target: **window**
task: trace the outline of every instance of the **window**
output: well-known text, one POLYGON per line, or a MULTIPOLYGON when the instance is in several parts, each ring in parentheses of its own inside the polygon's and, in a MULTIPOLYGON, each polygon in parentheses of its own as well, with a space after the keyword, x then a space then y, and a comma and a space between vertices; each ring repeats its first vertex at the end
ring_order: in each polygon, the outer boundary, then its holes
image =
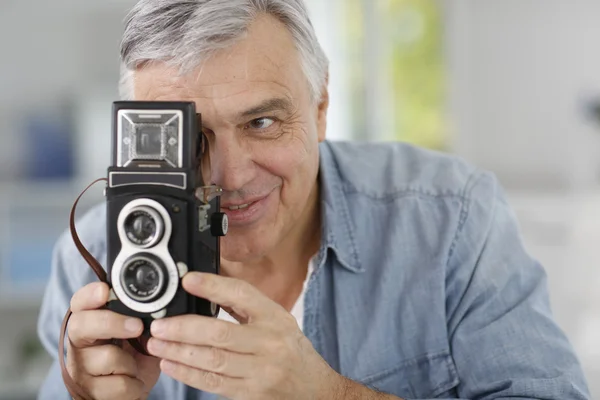
POLYGON ((325 9, 314 2, 312 16, 319 36, 332 63, 332 75, 331 86, 333 106, 340 108, 333 125, 344 127, 344 138, 363 140, 400 140, 433 149, 445 149, 448 137, 445 118, 445 73, 441 10, 436 0, 332 0, 325 9))

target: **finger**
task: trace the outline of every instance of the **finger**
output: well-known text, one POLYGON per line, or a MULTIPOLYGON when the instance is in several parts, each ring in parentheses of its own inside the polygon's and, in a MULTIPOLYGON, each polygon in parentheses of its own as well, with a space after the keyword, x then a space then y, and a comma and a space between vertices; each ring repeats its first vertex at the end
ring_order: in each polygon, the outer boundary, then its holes
POLYGON ((94 400, 132 399, 139 399, 145 397, 144 389, 144 385, 141 380, 122 375, 112 375, 108 376, 94 377, 85 381, 84 387, 94 400))
POLYGON ((89 375, 94 376, 125 375, 135 379, 138 374, 137 364, 133 356, 117 346, 111 345, 103 345, 101 346, 96 346, 83 349, 77 354, 78 361, 89 375))
POLYGON ((98 340, 113 339, 126 339, 139 337, 143 330, 143 325, 140 319, 129 317, 107 310, 90 310, 88 311, 82 311, 72 314, 69 324, 68 332, 68 336, 72 346, 78 348, 96 345, 98 340))
POLYGON ((163 341, 152 337, 149 341, 148 346, 150 353, 158 358, 170 360, 190 367, 216 373, 233 378, 247 378, 252 373, 256 371, 256 356, 231 352, 220 348, 203 346, 199 346, 180 343, 163 341))
POLYGON ((267 297, 252 285, 246 282, 241 280, 208 273, 190 272, 183 277, 182 284, 184 289, 189 293, 197 297, 203 298, 225 307, 231 308, 233 312, 244 318, 260 319, 266 316, 271 316, 275 312, 286 312, 282 307, 267 297))
POLYGON ((244 388, 245 379, 227 377, 213 372, 200 370, 167 360, 162 360, 160 364, 161 370, 167 375, 178 381, 195 388, 199 390, 224 396, 230 398, 234 398, 236 394, 241 392, 244 388))
POLYGON ((247 325, 240 325, 214 318, 197 315, 182 315, 153 321, 150 329, 151 335, 155 338, 173 342, 178 342, 193 345, 215 347, 239 353, 254 354, 260 352, 262 343, 267 339, 267 334, 247 325))
POLYGON ((109 294, 109 289, 107 284, 103 282, 95 282, 87 285, 78 290, 72 297, 70 306, 73 313, 78 311, 98 309, 102 307, 107 303, 109 294))

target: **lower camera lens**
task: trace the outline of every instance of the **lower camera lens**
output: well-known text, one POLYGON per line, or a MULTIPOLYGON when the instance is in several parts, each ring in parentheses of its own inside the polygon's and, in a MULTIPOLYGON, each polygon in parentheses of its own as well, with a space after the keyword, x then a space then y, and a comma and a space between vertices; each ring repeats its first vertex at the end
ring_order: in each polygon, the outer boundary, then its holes
POLYGON ((145 302, 151 302, 158 298, 164 291, 167 282, 167 278, 163 264, 160 260, 152 255, 143 255, 139 254, 132 257, 132 259, 126 262, 121 273, 121 284, 127 295, 136 301, 145 302))
POLYGON ((162 221, 158 213, 147 207, 140 207, 132 211, 125 220, 124 225, 125 232, 129 240, 136 245, 149 247, 161 239, 162 231, 162 221))

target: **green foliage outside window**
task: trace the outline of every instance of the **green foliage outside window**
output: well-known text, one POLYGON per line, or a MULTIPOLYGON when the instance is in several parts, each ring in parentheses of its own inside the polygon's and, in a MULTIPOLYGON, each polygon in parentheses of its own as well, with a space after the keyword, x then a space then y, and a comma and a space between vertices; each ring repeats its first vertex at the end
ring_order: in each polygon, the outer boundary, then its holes
POLYGON ((439 8, 435 0, 386 0, 380 2, 384 7, 381 11, 386 17, 386 34, 392 42, 390 48, 388 63, 392 63, 393 92, 395 97, 394 112, 396 132, 394 138, 430 148, 444 149, 446 141, 445 100, 445 69, 443 57, 442 24, 439 8))
POLYGON ((384 132, 379 138, 390 140, 400 140, 428 148, 445 150, 447 141, 447 124, 445 119, 446 95, 442 21, 438 0, 348 0, 344 1, 345 12, 346 50, 348 62, 348 83, 352 89, 350 104, 352 112, 352 136, 357 139, 370 139, 367 129, 365 110, 366 86, 374 79, 384 79, 386 87, 390 92, 392 105, 388 105, 390 124, 385 124, 393 127, 392 132, 384 132), (371 44, 364 40, 374 40, 374 36, 367 34, 364 29, 376 29, 379 34, 375 39, 383 41, 380 64, 381 72, 377 77, 365 76, 366 48, 371 44), (366 21, 365 7, 374 7, 376 21, 366 21))

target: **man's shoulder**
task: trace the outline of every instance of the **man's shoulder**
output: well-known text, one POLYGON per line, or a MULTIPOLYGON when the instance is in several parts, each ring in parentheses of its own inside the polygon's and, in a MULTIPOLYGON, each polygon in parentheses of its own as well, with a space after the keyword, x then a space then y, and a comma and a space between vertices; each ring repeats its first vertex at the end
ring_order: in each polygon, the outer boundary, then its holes
POLYGON ((491 173, 480 169, 463 159, 455 155, 427 149, 401 142, 326 142, 323 147, 327 157, 337 167, 341 184, 345 192, 362 194, 374 199, 390 199, 408 194, 417 194, 433 197, 469 197, 469 191, 477 181, 487 177, 491 184, 494 179, 491 173))
MULTIPOLYGON (((93 205, 84 211, 75 221, 75 227, 77 235, 84 246, 90 253, 96 257, 102 257, 106 247, 106 207, 105 203, 102 203, 93 205)), ((81 257, 74 243, 70 229, 66 229, 57 241, 57 249, 62 252, 64 258, 81 257)))

